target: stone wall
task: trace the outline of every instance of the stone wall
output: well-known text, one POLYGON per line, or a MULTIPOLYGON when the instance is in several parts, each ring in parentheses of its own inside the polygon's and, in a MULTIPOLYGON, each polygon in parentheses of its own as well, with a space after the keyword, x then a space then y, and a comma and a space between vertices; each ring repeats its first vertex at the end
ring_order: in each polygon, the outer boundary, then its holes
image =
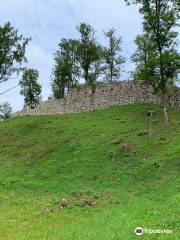
MULTIPOLYGON (((62 114, 66 114, 70 113, 91 111, 97 109, 110 108, 108 107, 125 105, 139 103, 153 103, 160 104, 160 98, 154 95, 151 88, 143 84, 139 81, 120 81, 109 84, 101 84, 96 87, 95 93, 92 93, 92 89, 89 87, 83 87, 80 89, 73 89, 65 98, 58 100, 50 100, 40 103, 36 109, 25 109, 20 112, 15 113, 14 116, 19 115, 41 115, 62 114)), ((175 93, 167 98, 170 106, 180 109, 180 93, 175 93)))

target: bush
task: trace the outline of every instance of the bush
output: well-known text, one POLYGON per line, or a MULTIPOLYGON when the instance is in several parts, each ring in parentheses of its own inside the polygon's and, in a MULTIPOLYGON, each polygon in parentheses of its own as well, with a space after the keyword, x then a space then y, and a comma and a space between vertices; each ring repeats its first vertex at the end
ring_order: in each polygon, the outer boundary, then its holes
POLYGON ((12 111, 12 109, 10 103, 7 102, 1 105, 0 106, 0 119, 2 120, 6 120, 4 119, 10 118, 12 111))

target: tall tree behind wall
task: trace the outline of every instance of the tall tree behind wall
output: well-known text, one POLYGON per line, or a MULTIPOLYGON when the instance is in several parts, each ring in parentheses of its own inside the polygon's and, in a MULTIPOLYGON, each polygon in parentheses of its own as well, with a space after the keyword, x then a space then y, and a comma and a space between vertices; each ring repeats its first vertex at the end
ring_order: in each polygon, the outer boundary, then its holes
POLYGON ((116 30, 114 29, 110 29, 109 31, 105 33, 105 36, 108 41, 108 48, 107 46, 104 50, 105 68, 105 77, 107 81, 111 82, 114 80, 119 80, 119 76, 120 78, 122 64, 125 62, 125 58, 121 56, 121 50, 122 52, 121 45, 122 41, 121 37, 117 37, 116 34, 116 30))
POLYGON ((65 93, 70 91, 70 90, 74 85, 78 83, 80 76, 80 67, 78 55, 77 53, 78 49, 79 43, 77 40, 69 39, 62 39, 60 43, 59 44, 59 48, 57 52, 55 54, 55 64, 52 75, 52 83, 51 81, 52 90, 54 98, 59 99, 64 97, 65 93))
POLYGON ((95 32, 93 28, 89 25, 85 23, 81 23, 77 28, 80 34, 79 44, 78 53, 80 64, 83 71, 82 77, 84 78, 86 83, 92 85, 96 79, 95 78, 93 74, 96 74, 99 70, 99 65, 101 57, 99 49, 99 45, 97 43, 95 39, 95 32))
MULTIPOLYGON (((155 86, 156 90, 158 90, 161 95, 161 99, 164 113, 165 125, 168 126, 169 124, 169 118, 167 112, 167 84, 168 78, 167 78, 165 69, 167 65, 165 55, 168 51, 172 52, 174 50, 178 33, 173 30, 178 24, 180 8, 179 0, 135 0, 125 0, 128 4, 132 3, 140 5, 140 12, 143 16, 143 24, 144 32, 148 33, 154 46, 154 50, 157 54, 158 64, 158 68, 156 74, 156 79, 152 80, 152 86, 155 86), (155 85, 153 81, 157 81, 155 85)), ((170 59, 168 57, 168 62, 170 59)))
POLYGON ((38 70, 34 69, 28 69, 24 71, 22 78, 20 81, 21 90, 20 94, 24 96, 24 106, 32 109, 36 108, 40 101, 41 87, 41 86, 38 82, 39 74, 38 70))

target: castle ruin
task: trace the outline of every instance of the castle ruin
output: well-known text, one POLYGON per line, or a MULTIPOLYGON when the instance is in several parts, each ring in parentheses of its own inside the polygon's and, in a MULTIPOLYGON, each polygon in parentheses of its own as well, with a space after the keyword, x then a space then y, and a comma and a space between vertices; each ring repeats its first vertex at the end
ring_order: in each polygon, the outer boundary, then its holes
MULTIPOLYGON (((160 97, 154 94, 152 88, 146 85, 141 83, 141 81, 118 81, 111 84, 98 84, 94 92, 93 92, 91 87, 84 86, 79 89, 72 89, 70 93, 62 99, 58 100, 54 100, 50 99, 46 101, 40 103, 36 109, 24 109, 21 111, 14 114, 14 116, 33 115, 43 115, 64 114, 93 111, 93 110, 100 109, 109 108, 115 106, 119 106, 131 104, 151 103, 156 104, 160 104, 160 97)), ((180 92, 176 92, 168 96, 168 105, 177 109, 180 109, 180 92)))

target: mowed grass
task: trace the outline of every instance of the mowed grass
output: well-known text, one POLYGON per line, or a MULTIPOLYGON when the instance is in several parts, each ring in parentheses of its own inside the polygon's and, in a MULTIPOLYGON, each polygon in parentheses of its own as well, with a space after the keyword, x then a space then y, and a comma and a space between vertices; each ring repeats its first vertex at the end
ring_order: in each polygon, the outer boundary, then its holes
POLYGON ((169 108, 170 120, 170 126, 167 130, 163 125, 163 114, 157 105, 131 105, 122 107, 118 107, 86 113, 57 116, 42 116, 18 117, 0 123, 0 239, 7 240, 99 240, 167 239, 180 240, 180 179, 179 175, 180 165, 180 112, 169 108), (173 230, 173 234, 145 234, 140 237, 135 236, 134 229, 138 226, 149 229, 166 229, 173 230), (149 126, 149 119, 146 115, 147 110, 153 110, 156 114, 153 118, 153 139, 150 143, 148 134, 149 126), (62 198, 66 199, 67 207, 62 208, 62 198))

